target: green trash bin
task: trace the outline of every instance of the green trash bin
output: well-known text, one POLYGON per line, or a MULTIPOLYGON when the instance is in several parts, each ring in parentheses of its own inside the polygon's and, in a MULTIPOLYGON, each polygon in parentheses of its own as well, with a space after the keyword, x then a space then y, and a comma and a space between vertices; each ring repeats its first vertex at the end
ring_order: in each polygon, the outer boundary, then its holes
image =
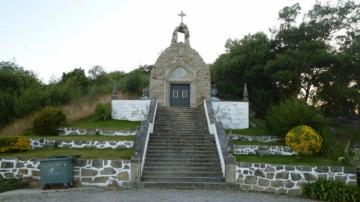
POLYGON ((62 185, 65 189, 71 187, 69 186, 73 186, 73 159, 72 157, 62 156, 52 156, 48 158, 40 161, 40 181, 43 188, 44 189, 48 189, 52 185, 62 185))

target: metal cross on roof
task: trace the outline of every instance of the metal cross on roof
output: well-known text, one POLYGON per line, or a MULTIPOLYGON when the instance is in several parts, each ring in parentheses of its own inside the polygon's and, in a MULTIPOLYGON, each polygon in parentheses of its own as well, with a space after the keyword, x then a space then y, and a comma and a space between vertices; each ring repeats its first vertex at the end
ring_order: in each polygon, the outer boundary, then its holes
POLYGON ((181 17, 181 23, 183 23, 183 17, 187 15, 182 11, 180 11, 182 12, 177 15, 181 17))

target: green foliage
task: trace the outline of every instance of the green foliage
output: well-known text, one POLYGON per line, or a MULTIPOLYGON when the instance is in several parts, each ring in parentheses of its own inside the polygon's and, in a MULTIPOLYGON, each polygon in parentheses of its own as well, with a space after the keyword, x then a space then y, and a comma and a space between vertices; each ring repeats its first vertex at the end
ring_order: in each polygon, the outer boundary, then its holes
POLYGON ((1 179, 0 177, 0 193, 13 190, 20 189, 26 187, 26 185, 20 180, 22 179, 1 179))
POLYGON ((321 131, 326 126, 327 122, 325 118, 314 108, 310 106, 303 101, 295 98, 291 98, 281 102, 280 104, 272 107, 271 108, 266 119, 266 124, 269 131, 278 136, 284 137, 288 131, 297 126, 302 125, 307 125, 313 127, 317 131, 321 131))
POLYGON ((125 81, 124 88, 125 86, 124 90, 125 92, 129 92, 137 94, 140 94, 143 88, 144 88, 148 85, 149 81, 148 75, 145 74, 139 69, 129 73, 125 78, 124 83, 125 81))
POLYGON ((43 135, 54 135, 59 134, 57 130, 60 125, 66 121, 66 117, 63 112, 60 108, 50 107, 46 107, 40 112, 39 113, 36 117, 33 124, 33 129, 36 134, 43 135))
POLYGON ((96 105, 95 111, 95 115, 98 120, 104 120, 104 121, 112 119, 111 118, 111 105, 109 104, 102 104, 100 103, 96 105))
POLYGON ((324 179, 321 178, 315 182, 309 183, 304 185, 303 191, 304 195, 312 199, 324 201, 335 202, 359 202, 360 200, 360 187, 346 185, 342 182, 336 181, 328 181, 324 179))

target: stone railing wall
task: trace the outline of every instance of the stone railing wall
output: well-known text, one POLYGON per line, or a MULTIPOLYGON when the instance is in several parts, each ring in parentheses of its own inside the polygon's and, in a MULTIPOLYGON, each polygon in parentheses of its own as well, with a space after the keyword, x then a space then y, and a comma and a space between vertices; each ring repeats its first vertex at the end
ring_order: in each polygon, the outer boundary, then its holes
POLYGON ((286 146, 282 146, 264 145, 233 145, 233 150, 234 154, 254 155, 281 155, 286 156, 297 155, 296 152, 292 151, 290 147, 286 146))
POLYGON ((302 186, 306 183, 315 181, 320 178, 324 178, 328 180, 337 180, 342 181, 348 184, 355 185, 357 181, 356 170, 352 168, 343 167, 321 166, 302 166, 280 165, 257 163, 246 163, 238 162, 236 168, 236 183, 239 184, 241 189, 249 191, 271 192, 273 193, 297 195, 301 194, 302 186))
POLYGON ((252 141, 267 142, 271 142, 278 141, 282 140, 282 139, 276 136, 257 136, 241 135, 229 135, 229 138, 232 140, 248 141, 252 141))
POLYGON ((59 131, 59 135, 65 136, 72 135, 94 135, 113 136, 133 136, 137 133, 136 132, 135 130, 120 130, 102 129, 90 129, 72 128, 59 128, 58 131, 59 131))
MULTIPOLYGON (((131 170, 131 166, 130 161, 126 160, 85 160, 79 159, 74 161, 74 165, 73 169, 74 175, 74 180, 79 182, 83 185, 104 186, 123 186, 127 185, 130 181, 131 170)), ((10 179, 13 178, 20 179, 22 178, 27 179, 40 180, 40 159, 26 159, 8 158, 4 158, 0 160, 0 178, 10 179)))
POLYGON ((133 141, 95 141, 87 140, 79 141, 75 140, 69 141, 58 140, 40 139, 30 139, 30 143, 33 149, 50 148, 54 147, 67 148, 86 148, 107 149, 113 149, 132 148, 133 146, 133 141))
POLYGON ((225 166, 226 162, 225 161, 228 155, 228 150, 227 152, 228 146, 228 140, 226 136, 225 131, 222 125, 222 123, 216 120, 214 111, 212 105, 212 103, 208 97, 204 101, 204 106, 208 125, 208 129, 210 134, 214 135, 215 140, 219 157, 221 165, 223 175, 225 178, 225 166))

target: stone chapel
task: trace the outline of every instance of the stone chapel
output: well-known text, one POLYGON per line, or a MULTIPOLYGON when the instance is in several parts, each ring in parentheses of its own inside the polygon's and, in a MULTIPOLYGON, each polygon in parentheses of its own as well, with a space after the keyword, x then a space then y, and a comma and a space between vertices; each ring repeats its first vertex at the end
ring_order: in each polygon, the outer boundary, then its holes
POLYGON ((211 86, 210 79, 210 73, 209 68, 197 51, 190 46, 189 36, 190 37, 188 26, 181 21, 180 25, 176 27, 172 35, 171 45, 163 51, 156 61, 150 75, 149 97, 156 97, 160 106, 165 107, 189 107, 193 108, 202 104, 205 97, 210 97, 211 86), (182 33, 184 36, 184 42, 178 42, 178 33, 182 33))

